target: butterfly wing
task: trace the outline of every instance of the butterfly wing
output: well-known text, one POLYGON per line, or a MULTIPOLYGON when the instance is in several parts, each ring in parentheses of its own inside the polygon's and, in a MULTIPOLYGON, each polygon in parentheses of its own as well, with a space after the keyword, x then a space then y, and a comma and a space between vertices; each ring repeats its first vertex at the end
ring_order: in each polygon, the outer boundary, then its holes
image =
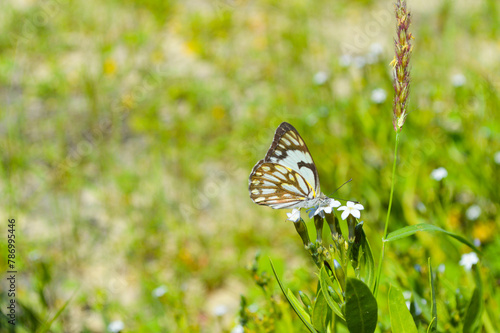
POLYGON ((268 205, 274 208, 292 208, 307 207, 305 201, 316 198, 320 193, 319 177, 312 157, 304 141, 294 127, 288 123, 283 122, 277 129, 271 146, 267 153, 265 158, 257 163, 254 167, 250 176, 249 183, 250 196, 254 202, 264 205, 268 205))
POLYGON ((252 171, 250 178, 249 190, 251 199, 257 204, 270 206, 275 209, 284 208, 300 208, 305 206, 307 200, 314 199, 313 190, 307 183, 305 179, 300 174, 293 170, 276 163, 268 163, 261 159, 256 165, 252 171))

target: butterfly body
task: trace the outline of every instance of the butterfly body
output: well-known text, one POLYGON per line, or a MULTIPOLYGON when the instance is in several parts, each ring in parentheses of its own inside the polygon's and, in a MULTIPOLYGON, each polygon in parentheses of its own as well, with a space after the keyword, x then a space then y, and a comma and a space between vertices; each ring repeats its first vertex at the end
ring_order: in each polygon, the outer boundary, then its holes
POLYGON ((321 193, 318 173, 311 155, 304 141, 294 127, 284 121, 277 129, 272 143, 264 159, 259 161, 253 168, 249 178, 249 190, 251 199, 257 204, 269 206, 275 209, 288 208, 307 208, 328 205, 331 199, 321 193))

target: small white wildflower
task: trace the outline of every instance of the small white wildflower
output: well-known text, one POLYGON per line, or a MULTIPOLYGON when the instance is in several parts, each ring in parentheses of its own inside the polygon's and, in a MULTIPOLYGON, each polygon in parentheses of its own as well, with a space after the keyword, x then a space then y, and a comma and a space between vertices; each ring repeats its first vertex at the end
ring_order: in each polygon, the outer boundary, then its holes
POLYGON ((375 42, 370 45, 370 53, 374 54, 378 56, 378 55, 382 54, 383 50, 383 46, 379 43, 375 42))
POLYGON ((474 252, 470 252, 472 253, 463 254, 459 263, 462 266, 468 271, 470 271, 473 265, 478 263, 479 259, 476 253, 474 252))
POLYGON ((500 165, 500 151, 497 151, 494 155, 494 159, 495 163, 500 165))
POLYGON ((320 71, 316 73, 313 78, 313 82, 317 85, 323 85, 327 81, 329 77, 327 73, 323 71, 320 71))
POLYGON ((366 64, 366 59, 362 56, 357 56, 353 59, 353 63, 355 67, 359 68, 363 68, 366 64))
POLYGON ((109 332, 116 333, 117 333, 121 332, 124 328, 124 323, 120 320, 115 320, 117 321, 112 321, 108 326, 107 328, 109 332))
POLYGON ((166 294, 168 290, 168 288, 164 285, 162 285, 156 288, 152 291, 152 295, 157 298, 158 298, 166 294))
POLYGON ((338 207, 342 204, 340 202, 334 199, 330 199, 330 200, 327 206, 316 206, 308 209, 309 218, 311 218, 316 215, 320 215, 323 219, 325 217, 325 213, 329 214, 332 213, 333 209, 338 207))
POLYGON ((442 273, 445 271, 445 264, 441 264, 438 266, 438 270, 441 274, 442 273))
POLYGON ((338 201, 334 199, 330 199, 330 201, 329 205, 323 208, 323 211, 328 214, 331 214, 333 210, 333 208, 337 208, 337 207, 341 206, 341 203, 338 201))
POLYGON ((347 54, 344 54, 340 57, 339 62, 340 66, 343 67, 347 67, 351 64, 352 60, 352 59, 351 55, 347 54))
POLYGON ((460 87, 464 85, 465 85, 466 81, 466 77, 461 73, 460 73, 453 75, 451 78, 451 82, 454 87, 460 87))
POLYGON ((345 206, 341 206, 336 210, 343 211, 343 212, 341 216, 342 220, 346 220, 349 215, 351 215, 356 218, 360 219, 360 210, 362 210, 365 208, 360 204, 355 204, 354 202, 348 201, 345 206))
POLYGON ((387 94, 385 90, 381 88, 377 88, 373 90, 371 94, 371 101, 375 103, 376 104, 380 104, 384 102, 386 100, 387 94))
POLYGON ((411 295, 412 295, 411 291, 404 291, 403 294, 403 296, 405 300, 409 300, 411 299, 411 295))
POLYGON ((220 304, 222 305, 218 305, 214 308, 213 313, 215 316, 220 317, 227 313, 228 310, 226 305, 220 304))
POLYGON ((286 213, 288 217, 287 220, 288 220, 295 223, 299 221, 301 217, 300 216, 300 211, 301 210, 294 208, 291 213, 286 213))
POLYGON ((446 178, 448 174, 447 170, 443 167, 438 167, 440 168, 434 169, 431 173, 431 177, 437 181, 441 181, 442 179, 446 178))
POLYGON ((238 324, 238 325, 234 327, 231 331, 231 333, 244 333, 244 327, 240 324, 238 324))
POLYGON ((473 205, 469 207, 466 212, 466 216, 469 220, 473 221, 478 219, 481 214, 481 208, 477 205, 473 205))

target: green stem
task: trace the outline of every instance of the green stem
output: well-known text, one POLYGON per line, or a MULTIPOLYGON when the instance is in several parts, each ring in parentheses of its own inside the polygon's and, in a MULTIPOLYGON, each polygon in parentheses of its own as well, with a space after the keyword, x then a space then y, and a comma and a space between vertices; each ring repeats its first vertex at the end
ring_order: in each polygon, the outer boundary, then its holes
POLYGON ((399 129, 396 133, 396 138, 394 156, 391 183, 391 188, 390 193, 389 204, 387 212, 383 238, 382 241, 382 246, 377 273, 377 277, 374 292, 374 296, 377 297, 378 290, 380 283, 381 274, 383 261, 384 257, 386 238, 388 233, 388 227, 389 221, 392 205, 394 188, 395 180, 395 176, 397 160, 397 154, 399 141, 400 131, 399 129))

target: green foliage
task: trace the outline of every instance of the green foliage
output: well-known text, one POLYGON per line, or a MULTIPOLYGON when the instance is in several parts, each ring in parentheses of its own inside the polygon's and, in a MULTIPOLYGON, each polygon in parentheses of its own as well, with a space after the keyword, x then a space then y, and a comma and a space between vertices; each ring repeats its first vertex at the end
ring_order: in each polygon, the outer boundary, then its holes
POLYGON ((392 286, 391 286, 389 290, 388 296, 389 304, 389 311, 390 317, 391 327, 394 332, 409 333, 417 333, 418 331, 414 321, 406 305, 405 300, 400 290, 392 286))
POLYGON ((462 243, 468 246, 477 252, 481 254, 481 251, 469 241, 463 237, 442 229, 434 225, 424 223, 420 223, 420 224, 404 227, 397 230, 388 234, 386 241, 392 241, 413 235, 414 234, 419 231, 436 231, 441 232, 451 237, 456 239, 462 243))
POLYGON ((368 287, 362 281, 352 278, 347 278, 345 314, 347 326, 350 332, 369 333, 374 332, 377 326, 377 313, 378 309, 376 300, 368 287))

